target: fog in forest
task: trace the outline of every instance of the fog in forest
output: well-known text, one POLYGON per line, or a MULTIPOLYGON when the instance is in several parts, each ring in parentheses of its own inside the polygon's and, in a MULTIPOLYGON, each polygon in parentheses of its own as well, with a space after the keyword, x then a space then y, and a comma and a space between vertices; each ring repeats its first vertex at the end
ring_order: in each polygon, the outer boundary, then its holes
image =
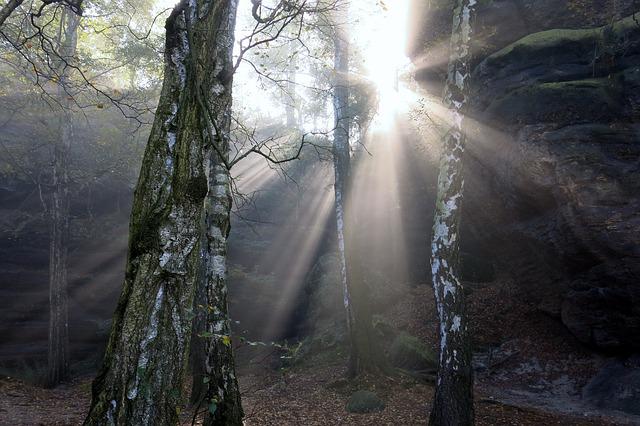
POLYGON ((139 424, 269 425, 362 424, 500 425, 517 424, 627 425, 640 423, 640 73, 640 5, 631 0, 383 0, 143 0, 139 2, 90 0, 0 0, 0 425, 139 424))

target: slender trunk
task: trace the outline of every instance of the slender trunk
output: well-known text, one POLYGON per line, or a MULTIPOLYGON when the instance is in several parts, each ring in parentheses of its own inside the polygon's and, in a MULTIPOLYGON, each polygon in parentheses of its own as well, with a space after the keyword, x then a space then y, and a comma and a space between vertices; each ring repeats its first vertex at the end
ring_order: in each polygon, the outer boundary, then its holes
MULTIPOLYGON (((205 155, 208 190, 204 205, 202 222, 204 227, 203 251, 204 257, 203 277, 204 289, 202 293, 205 316, 205 332, 193 338, 204 341, 204 365, 196 368, 203 371, 204 377, 194 376, 194 381, 202 380, 201 399, 197 405, 205 405, 204 425, 222 425, 237 426, 242 425, 243 413, 240 398, 240 391, 236 377, 231 338, 231 326, 228 313, 227 294, 227 239, 231 228, 230 213, 232 203, 230 171, 227 167, 230 147, 230 134, 232 95, 232 80, 228 79, 217 86, 217 97, 206 107, 211 114, 202 116, 204 120, 213 119, 212 127, 216 129, 215 149, 211 146, 207 146, 205 155)), ((218 25, 219 42, 215 47, 216 67, 230 73, 233 68, 233 51, 235 20, 237 4, 234 0, 219 7, 228 9, 223 15, 227 18, 218 25)))
POLYGON ((231 70, 219 64, 220 55, 231 56, 236 0, 182 0, 174 9, 166 23, 165 74, 163 86, 134 198, 131 220, 128 258, 124 284, 116 312, 102 369, 94 381, 91 408, 84 424, 154 425, 175 425, 178 421, 178 407, 182 400, 183 377, 188 358, 192 327, 194 293, 201 262, 201 220, 209 183, 205 166, 206 153, 217 137, 203 127, 201 96, 214 105, 219 96, 226 97, 221 87, 231 81, 231 70), (201 82, 196 78, 198 74, 203 76, 201 82))
POLYGON ((69 367, 68 300, 67 288, 68 284, 67 264, 69 237, 69 184, 68 167, 71 143, 73 138, 73 120, 70 101, 66 92, 69 87, 69 69, 64 62, 72 61, 76 51, 79 16, 65 8, 61 18, 60 30, 60 39, 58 51, 60 55, 58 98, 61 106, 59 138, 54 145, 52 176, 53 189, 50 206, 51 223, 50 229, 49 272, 49 304, 48 365, 45 383, 46 387, 54 387, 67 378, 69 367))
POLYGON ((334 67, 336 78, 333 97, 335 126, 333 151, 335 180, 335 202, 337 226, 337 234, 344 302, 347 320, 347 328, 350 346, 350 356, 348 366, 348 376, 353 377, 362 372, 384 369, 384 363, 372 332, 371 317, 368 294, 365 284, 360 262, 355 227, 357 221, 355 217, 355 207, 350 205, 351 175, 351 163, 349 135, 352 119, 349 115, 349 49, 346 35, 338 23, 334 40, 335 57, 334 67))
POLYGON ((334 70, 336 78, 333 96, 334 116, 335 130, 334 128, 333 156, 335 180, 334 184, 336 217, 337 223, 337 235, 341 272, 341 281, 343 293, 343 300, 346 313, 346 321, 350 347, 350 356, 348 366, 348 376, 354 376, 357 372, 358 348, 356 344, 354 318, 352 303, 350 284, 347 271, 347 259, 345 243, 345 201, 348 191, 347 185, 350 177, 350 153, 349 134, 350 122, 347 117, 348 111, 348 45, 344 33, 337 30, 334 39, 334 70))
POLYGON ((231 340, 231 327, 228 314, 226 273, 227 239, 230 229, 230 210, 231 206, 230 177, 226 168, 211 161, 210 177, 211 187, 205 208, 205 216, 207 255, 205 272, 206 278, 206 305, 208 314, 206 324, 206 341, 205 376, 207 380, 204 398, 207 408, 204 425, 242 425, 243 414, 240 401, 240 393, 236 377, 231 340))
POLYGON ((299 124, 296 120, 296 106, 297 102, 296 89, 296 58, 292 51, 289 61, 287 72, 286 93, 284 93, 284 97, 286 114, 286 124, 288 128, 294 128, 299 124))
POLYGON ((436 208, 433 231, 431 261, 432 276, 439 319, 440 349, 439 366, 434 403, 430 418, 430 425, 472 425, 474 420, 473 399, 473 374, 471 362, 472 355, 463 290, 458 271, 460 206, 462 201, 464 181, 463 174, 463 156, 466 139, 462 129, 469 91, 470 69, 470 43, 476 0, 459 0, 454 15, 448 76, 445 92, 445 102, 450 110, 453 126, 445 137, 440 164, 436 208))

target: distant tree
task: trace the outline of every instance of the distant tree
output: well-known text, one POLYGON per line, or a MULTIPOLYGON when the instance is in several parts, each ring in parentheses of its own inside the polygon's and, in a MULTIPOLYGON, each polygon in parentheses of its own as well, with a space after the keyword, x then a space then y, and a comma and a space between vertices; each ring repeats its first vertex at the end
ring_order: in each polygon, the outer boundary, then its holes
POLYGON ((54 146, 52 173, 52 191, 49 209, 51 220, 49 274, 49 298, 50 316, 49 321, 47 386, 53 387, 68 376, 69 362, 68 302, 68 279, 67 262, 69 246, 69 172, 68 168, 71 144, 73 139, 73 116, 71 110, 73 99, 68 97, 70 74, 73 70, 69 65, 74 59, 76 52, 80 16, 68 8, 64 8, 60 22, 58 46, 58 102, 60 106, 59 123, 59 137, 54 146))
POLYGON ((360 252, 356 229, 355 205, 350 204, 352 180, 352 145, 350 139, 354 129, 359 122, 361 130, 366 126, 363 117, 369 117, 370 104, 364 107, 365 111, 359 111, 353 107, 354 93, 359 101, 366 89, 363 85, 358 85, 353 94, 350 70, 348 34, 345 27, 347 23, 347 3, 338 6, 332 15, 331 22, 334 57, 333 105, 334 116, 333 146, 335 209, 336 213, 338 248, 341 267, 341 275, 343 296, 349 340, 350 354, 348 366, 348 375, 352 377, 364 372, 384 370, 385 364, 372 328, 372 317, 368 294, 361 265, 360 252))
POLYGON ((460 210, 463 194, 463 157, 466 139, 463 126, 469 95, 472 24, 475 16, 476 0, 458 0, 454 15, 450 49, 450 56, 444 101, 450 110, 451 128, 445 137, 439 166, 438 189, 432 239, 431 263, 432 277, 439 321, 440 346, 439 365, 434 401, 430 419, 431 425, 472 425, 474 421, 473 398, 473 372, 471 362, 472 356, 463 288, 459 278, 459 246, 460 210))
MULTIPOLYGON (((47 114, 53 112, 55 117, 47 127, 54 136, 50 138, 51 158, 43 169, 33 174, 32 165, 22 169, 38 187, 44 211, 48 214, 50 230, 49 255, 49 302, 48 365, 44 383, 51 388, 67 377, 69 368, 68 277, 67 261, 70 241, 70 203, 72 186, 82 186, 72 180, 81 180, 79 174, 88 174, 92 183, 99 176, 117 168, 112 164, 102 171, 92 170, 100 160, 89 161, 78 168, 79 158, 71 159, 75 136, 76 112, 84 109, 83 119, 89 120, 89 108, 103 110, 106 102, 113 104, 124 114, 141 124, 148 107, 142 102, 132 101, 133 96, 112 89, 114 79, 106 77, 110 71, 120 68, 126 58, 112 56, 109 65, 97 60, 91 51, 82 51, 78 46, 78 30, 85 5, 82 0, 55 0, 39 1, 32 0, 25 2, 7 2, 0 11, 0 39, 4 54, 1 61, 3 67, 31 84, 39 93, 47 114)), ((102 25, 102 29, 94 34, 105 33, 104 26, 118 26, 112 9, 108 11, 103 0, 89 2, 88 8, 102 11, 100 18, 83 19, 82 24, 96 30, 95 25, 102 25)), ((33 95, 32 90, 24 90, 20 95, 27 99, 33 95)), ((100 44, 92 31, 94 45, 100 44)), ((33 145, 32 141, 24 140, 22 144, 33 145)))

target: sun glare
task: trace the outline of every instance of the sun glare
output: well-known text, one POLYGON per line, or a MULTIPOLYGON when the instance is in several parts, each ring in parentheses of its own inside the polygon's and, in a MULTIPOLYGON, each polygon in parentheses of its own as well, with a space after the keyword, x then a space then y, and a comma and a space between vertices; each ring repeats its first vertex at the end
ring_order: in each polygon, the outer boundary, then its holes
POLYGON ((155 3, 155 10, 157 11, 161 11, 166 9, 173 8, 178 2, 178 0, 157 0, 155 3))
POLYGON ((407 101, 407 90, 403 87, 399 78, 402 71, 411 63, 405 54, 404 49, 406 42, 406 28, 408 16, 408 0, 395 0, 387 3, 379 2, 366 6, 356 12, 359 19, 354 27, 354 41, 356 45, 361 47, 367 75, 377 87, 379 95, 379 106, 374 125, 375 129, 387 129, 391 125, 395 115, 402 110, 406 109, 407 101))

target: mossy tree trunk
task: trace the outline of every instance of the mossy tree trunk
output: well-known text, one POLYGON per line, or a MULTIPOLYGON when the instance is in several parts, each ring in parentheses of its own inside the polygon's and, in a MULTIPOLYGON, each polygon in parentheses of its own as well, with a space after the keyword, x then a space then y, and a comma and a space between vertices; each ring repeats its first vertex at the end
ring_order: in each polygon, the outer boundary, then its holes
POLYGON ((50 216, 49 281, 49 311, 48 350, 48 365, 45 383, 46 387, 54 387, 68 377, 69 363, 68 302, 68 264, 69 226, 69 159, 73 133, 72 101, 68 97, 70 74, 71 69, 67 64, 72 61, 76 51, 77 41, 77 33, 80 17, 68 8, 64 8, 61 18, 58 46, 59 64, 56 70, 59 76, 58 85, 58 97, 60 108, 59 138, 53 145, 52 183, 53 189, 49 208, 50 216))
POLYGON ((207 117, 228 114, 230 106, 232 73, 225 63, 231 57, 237 0, 182 0, 174 9, 166 23, 165 62, 165 77, 158 107, 143 160, 141 172, 135 192, 131 218, 128 256, 125 280, 114 318, 103 366, 94 382, 91 408, 84 424, 154 425, 175 425, 178 421, 178 411, 182 398, 183 377, 188 358, 194 312, 193 300, 202 257, 202 217, 208 192, 216 189, 209 187, 207 161, 211 150, 219 143, 224 127, 218 128, 216 133, 211 132, 207 117), (212 111, 204 111, 203 101, 210 107, 212 111), (222 112, 214 110, 220 106, 228 109, 222 112))
MULTIPOLYGON (((206 146, 205 168, 207 177, 208 191, 205 201, 202 220, 204 233, 202 251, 204 255, 202 282, 204 288, 201 294, 203 305, 196 308, 204 310, 204 333, 192 337, 204 343, 204 359, 198 360, 204 363, 193 370, 204 373, 201 377, 194 376, 194 382, 200 380, 203 386, 198 391, 200 399, 197 406, 205 405, 204 425, 222 425, 241 426, 243 414, 238 383, 236 377, 231 338, 231 326, 228 313, 227 294, 227 239, 231 228, 230 215, 232 202, 229 163, 232 92, 232 80, 228 79, 215 86, 218 95, 204 106, 205 114, 200 115, 206 127, 215 131, 214 143, 206 146)), ((212 72, 214 78, 232 75, 234 66, 232 58, 237 2, 229 1, 219 4, 219 8, 226 9, 217 27, 218 39, 215 49, 216 65, 212 72)), ((207 69, 198 69, 198 76, 203 75, 207 69)))
POLYGON ((440 346, 439 365, 434 403, 430 418, 430 425, 472 425, 474 420, 472 354, 463 289, 459 277, 459 246, 460 210, 463 194, 463 157, 466 138, 463 132, 464 115, 468 101, 470 72, 470 44, 476 0, 459 0, 454 13, 449 66, 444 100, 450 111, 452 127, 445 137, 439 168, 438 189, 432 239, 431 264, 433 284, 439 319, 440 346))
POLYGON ((366 289, 359 256, 355 227, 355 209, 350 205, 352 184, 351 165, 350 131, 352 122, 349 111, 349 48, 347 35, 337 18, 334 27, 334 67, 335 79, 333 93, 334 119, 335 128, 333 135, 334 188, 338 246, 341 271, 342 288, 350 350, 348 366, 348 376, 353 377, 363 372, 379 371, 383 366, 383 360, 373 335, 371 314, 368 293, 366 289))

